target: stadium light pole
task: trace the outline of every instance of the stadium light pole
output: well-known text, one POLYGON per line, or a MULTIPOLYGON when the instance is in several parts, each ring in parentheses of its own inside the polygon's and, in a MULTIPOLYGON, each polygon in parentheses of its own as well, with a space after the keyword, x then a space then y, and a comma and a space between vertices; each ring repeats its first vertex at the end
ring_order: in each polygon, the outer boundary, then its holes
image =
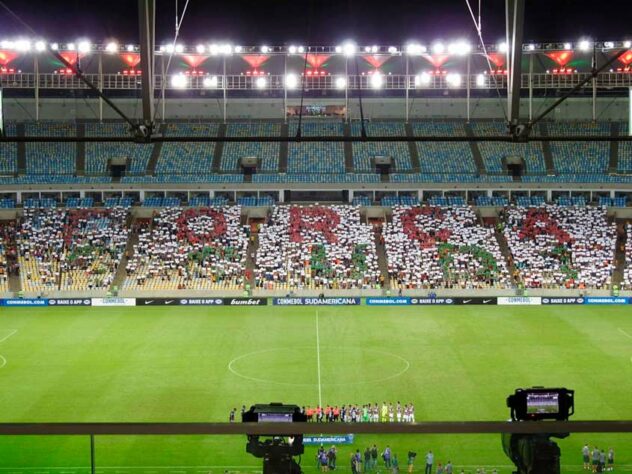
POLYGON ((38 57, 36 54, 34 57, 34 67, 35 79, 34 90, 35 112, 35 118, 36 122, 39 122, 39 62, 38 57))
POLYGON ((533 84, 533 77, 534 59, 535 55, 532 51, 529 55, 529 71, 528 76, 529 98, 528 102, 529 116, 529 121, 533 121, 533 91, 534 93, 533 84))
POLYGON ((405 56, 405 113, 405 122, 408 123, 409 121, 409 56, 407 53, 405 56))
MULTIPOLYGON (((102 56, 103 52, 99 52, 98 57, 98 85, 99 91, 103 92, 103 77, 102 56)), ((102 123, 103 119, 103 101, 101 97, 99 97, 99 122, 102 123)))
MULTIPOLYGON (((597 108, 596 104, 597 100, 597 78, 595 75, 592 80, 592 117, 593 123, 597 118, 597 108)), ((593 71, 597 69, 597 58, 596 43, 593 43, 593 49, 592 62, 591 66, 593 71)))
POLYGON ((349 123, 349 105, 348 94, 349 84, 348 63, 348 56, 345 55, 345 122, 349 123))
POLYGON ((470 88, 471 86, 470 82, 471 66, 471 53, 468 52, 466 59, 466 71, 467 69, 466 78, 466 119, 468 124, 470 121, 470 117, 471 113, 470 108, 471 107, 470 100, 471 92, 470 88))
POLYGON ((516 129, 519 124, 520 115, 519 111, 520 103, 521 71, 522 48, 524 28, 524 22, 525 0, 506 0, 506 37, 508 64, 508 115, 509 125, 511 133, 515 135, 516 129))
POLYGON ((629 90, 629 106, 628 104, 629 110, 629 121, 628 119, 629 126, 628 135, 632 137, 632 87, 630 87, 629 90))
POLYGON ((227 87, 226 64, 226 59, 227 55, 225 53, 222 58, 223 68, 223 80, 222 78, 223 86, 223 123, 226 124, 227 122, 227 87))

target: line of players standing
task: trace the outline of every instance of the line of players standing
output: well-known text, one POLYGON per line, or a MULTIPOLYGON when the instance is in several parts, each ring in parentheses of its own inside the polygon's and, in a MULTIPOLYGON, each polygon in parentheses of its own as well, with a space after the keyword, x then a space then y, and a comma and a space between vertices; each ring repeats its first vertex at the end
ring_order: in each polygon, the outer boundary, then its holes
POLYGON ((582 449, 583 466, 584 470, 588 470, 594 473, 599 473, 614 470, 614 452, 613 448, 609 448, 608 451, 602 450, 595 446, 593 451, 589 447, 587 442, 582 449))
POLYGON ((398 400, 397 404, 383 402, 380 407, 377 403, 373 404, 359 405, 342 405, 341 407, 328 405, 324 407, 319 406, 313 407, 302 407, 302 411, 307 417, 308 422, 375 422, 394 422, 415 423, 415 409, 412 403, 402 405, 398 400))

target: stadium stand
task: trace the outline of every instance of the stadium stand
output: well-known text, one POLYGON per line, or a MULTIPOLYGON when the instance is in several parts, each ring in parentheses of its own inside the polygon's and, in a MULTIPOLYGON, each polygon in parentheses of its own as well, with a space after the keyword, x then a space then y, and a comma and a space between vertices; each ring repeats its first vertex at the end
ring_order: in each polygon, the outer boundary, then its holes
POLYGON ((358 173, 341 173, 335 174, 315 173, 303 174, 295 173, 281 174, 257 174, 253 176, 252 182, 260 184, 293 183, 319 184, 367 183, 380 183, 380 176, 376 174, 358 173))
MULTIPOLYGON (((624 173, 632 173, 632 142, 628 141, 622 141, 618 143, 618 162, 617 171, 624 173)), ((629 129, 629 125, 628 122, 620 122, 619 128, 620 134, 626 134, 629 129)))
MULTIPOLYGON (((343 143, 329 142, 293 142, 289 144, 287 173, 310 174, 336 174, 343 175, 345 171, 345 156, 343 143)), ((302 136, 343 136, 344 132, 342 121, 302 121, 302 136)), ((291 121, 289 125, 289 136, 295 136, 298 129, 298 121, 291 121)))
MULTIPOLYGON (((507 157, 519 156, 517 157, 523 157, 527 173, 536 174, 542 174, 546 172, 546 167, 544 154, 541 143, 532 142, 523 144, 510 143, 504 142, 479 142, 478 147, 481 153, 487 173, 501 173, 506 172, 503 166, 502 160, 507 157)), ((480 135, 499 136, 507 134, 507 128, 505 123, 496 121, 474 121, 470 124, 475 135, 480 135)))
POLYGON ((12 221, 8 223, 0 223, 0 293, 5 293, 9 291, 9 278, 10 272, 14 271, 14 263, 15 249, 10 248, 15 238, 15 225, 12 221), (13 258, 12 262, 8 261, 13 258))
POLYGON ((624 288, 628 290, 632 290, 632 224, 627 224, 626 228, 626 232, 627 238, 625 246, 625 260, 626 264, 624 272, 623 284, 624 288))
MULTIPOLYGON (((17 143, 10 143, 4 142, 0 144, 0 175, 15 175, 18 171, 17 143)), ((4 125, 4 132, 6 136, 16 136, 16 124, 13 122, 6 122, 4 125)))
MULTIPOLYGON (((243 157, 254 156, 259 159, 259 170, 266 172, 277 172, 279 168, 280 143, 275 143, 253 142, 229 142, 224 144, 221 161, 221 170, 224 172, 235 172, 240 170, 239 159, 243 157)), ((276 123, 262 122, 255 123, 228 123, 226 129, 226 137, 251 137, 280 136, 281 132, 281 125, 276 123)))
POLYGON ((261 289, 308 290, 367 289, 379 287, 379 272, 375 242, 372 227, 361 223, 359 208, 351 206, 311 206, 307 207, 279 206, 274 208, 267 222, 261 227, 259 235, 259 246, 256 256, 256 286, 261 289))
MULTIPOLYGON (((214 142, 166 142, 162 144, 155 171, 156 175, 167 177, 167 182, 171 182, 174 175, 211 175, 215 146, 214 142)), ((215 123, 170 123, 165 125, 164 130, 165 136, 217 136, 219 125, 215 123)))
POLYGON ((428 206, 418 207, 402 206, 393 208, 393 221, 384 226, 383 237, 386 249, 389 275, 392 289, 407 289, 460 288, 464 289, 487 288, 510 288, 509 272, 492 229, 479 225, 474 210, 467 206, 456 206, 438 207, 428 206))
POLYGON ((113 197, 109 198, 106 198, 104 202, 104 207, 108 208, 117 207, 130 208, 133 204, 133 199, 130 197, 113 197))
POLYGON ((16 239, 18 249, 22 289, 28 292, 45 292, 54 290, 73 291, 107 290, 112 283, 117 267, 127 243, 128 231, 126 224, 128 212, 125 208, 97 209, 82 209, 26 208, 16 239))
MULTIPOLYGON (((444 174, 448 171, 457 175, 475 175, 477 170, 469 144, 465 142, 417 142, 416 145, 419 156, 421 175, 444 174)), ((412 128, 415 136, 438 136, 442 137, 467 136, 463 122, 426 122, 412 122, 412 128)))
POLYGON ((243 287, 245 275, 246 252, 248 245, 246 228, 240 225, 241 206, 220 208, 198 208, 184 209, 177 207, 166 208, 154 217, 151 228, 143 229, 140 234, 138 244, 134 245, 134 252, 126 267, 126 278, 122 287, 129 290, 237 290, 243 287))
POLYGON ((390 181, 396 183, 494 183, 511 182, 513 177, 505 175, 485 175, 477 176, 474 174, 463 174, 459 173, 451 174, 447 173, 427 174, 410 173, 406 174, 400 173, 391 174, 390 181))
MULTIPOLYGON (((85 149, 86 159, 85 172, 89 175, 98 175, 107 173, 107 165, 108 159, 115 158, 128 158, 128 166, 126 170, 126 174, 133 175, 140 175, 146 172, 148 163, 154 146, 150 144, 122 143, 105 142, 88 142, 85 149)), ((85 136, 89 137, 100 136, 119 136, 121 137, 130 136, 127 125, 122 123, 85 123, 85 136)))
MULTIPOLYGON (((59 142, 37 142, 33 143, 26 143, 26 175, 42 175, 43 183, 50 182, 51 175, 74 175, 76 171, 76 144, 59 142)), ((66 137, 76 136, 77 132, 75 124, 71 122, 55 121, 42 121, 38 122, 25 122, 25 136, 43 136, 66 137)))
POLYGON ((605 288, 610 285, 614 258, 616 235, 616 226, 608 223, 605 207, 543 205, 539 207, 508 207, 503 211, 504 233, 512 257, 523 285, 528 288, 605 288))
POLYGON ((126 176, 121 179, 121 183, 133 184, 188 183, 239 183, 243 182, 243 175, 229 174, 201 174, 191 174, 173 175, 167 174, 155 176, 126 176))
MULTIPOLYGON (((596 175, 605 173, 608 168, 610 151, 608 143, 604 142, 550 142, 555 170, 560 175, 596 175)), ((566 135, 609 135, 611 125, 607 122, 568 122, 560 121, 547 123, 548 134, 552 137, 566 135)))
POLYGON ((16 207, 16 203, 14 199, 8 198, 4 198, 0 199, 0 209, 11 209, 16 207))
MULTIPOLYGON (((393 166, 392 171, 404 172, 412 169, 411 159, 408 144, 407 142, 356 142, 352 144, 353 152, 353 163, 355 172, 363 172, 374 171, 375 167, 372 161, 375 156, 388 156, 393 158, 393 166)), ((405 124, 401 122, 379 122, 365 121, 365 128, 368 135, 379 136, 406 136, 405 124)), ((361 136, 361 123, 357 121, 351 124, 351 132, 353 136, 361 136)))

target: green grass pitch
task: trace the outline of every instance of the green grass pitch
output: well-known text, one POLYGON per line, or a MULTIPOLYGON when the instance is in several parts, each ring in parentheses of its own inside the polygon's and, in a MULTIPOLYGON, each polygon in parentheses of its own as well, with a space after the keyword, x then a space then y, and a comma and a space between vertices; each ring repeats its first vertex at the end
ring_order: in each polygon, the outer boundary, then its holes
MULTIPOLYGON (((563 306, 531 307, 264 307, 181 307, 0 309, 0 422, 38 422, 227 421, 229 409, 258 402, 278 401, 315 406, 321 395, 324 405, 389 401, 414 402, 418 421, 505 420, 509 416, 504 400, 515 388, 535 385, 565 386, 576 390, 576 419, 632 420, 632 312, 629 307, 563 306)), ((104 474, 244 472, 260 471, 260 462, 245 453, 244 437, 147 437, 98 437, 96 443, 97 467, 104 474)), ((477 466, 500 466, 499 472, 510 472, 509 463, 502 452, 499 436, 357 436, 355 446, 341 448, 339 464, 348 472, 350 450, 376 443, 380 449, 389 443, 404 465, 409 448, 422 455, 431 448, 440 462, 448 460, 472 473, 477 466)), ((59 474, 86 473, 90 462, 87 437, 1 437, 0 442, 0 473, 59 474)), ((619 471, 632 471, 632 435, 593 435, 574 435, 560 442, 565 472, 581 471, 580 448, 583 443, 616 449, 619 471)), ((314 449, 309 447, 301 462, 306 472, 315 472, 314 449)))

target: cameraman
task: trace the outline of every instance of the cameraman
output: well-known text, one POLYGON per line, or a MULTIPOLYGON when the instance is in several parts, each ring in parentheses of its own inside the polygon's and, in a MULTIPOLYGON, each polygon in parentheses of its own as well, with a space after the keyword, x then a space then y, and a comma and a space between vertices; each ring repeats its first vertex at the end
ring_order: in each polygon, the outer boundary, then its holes
POLYGON ((414 469, 414 461, 418 453, 410 451, 408 453, 407 459, 408 458, 407 464, 408 466, 408 473, 412 473, 414 469))

